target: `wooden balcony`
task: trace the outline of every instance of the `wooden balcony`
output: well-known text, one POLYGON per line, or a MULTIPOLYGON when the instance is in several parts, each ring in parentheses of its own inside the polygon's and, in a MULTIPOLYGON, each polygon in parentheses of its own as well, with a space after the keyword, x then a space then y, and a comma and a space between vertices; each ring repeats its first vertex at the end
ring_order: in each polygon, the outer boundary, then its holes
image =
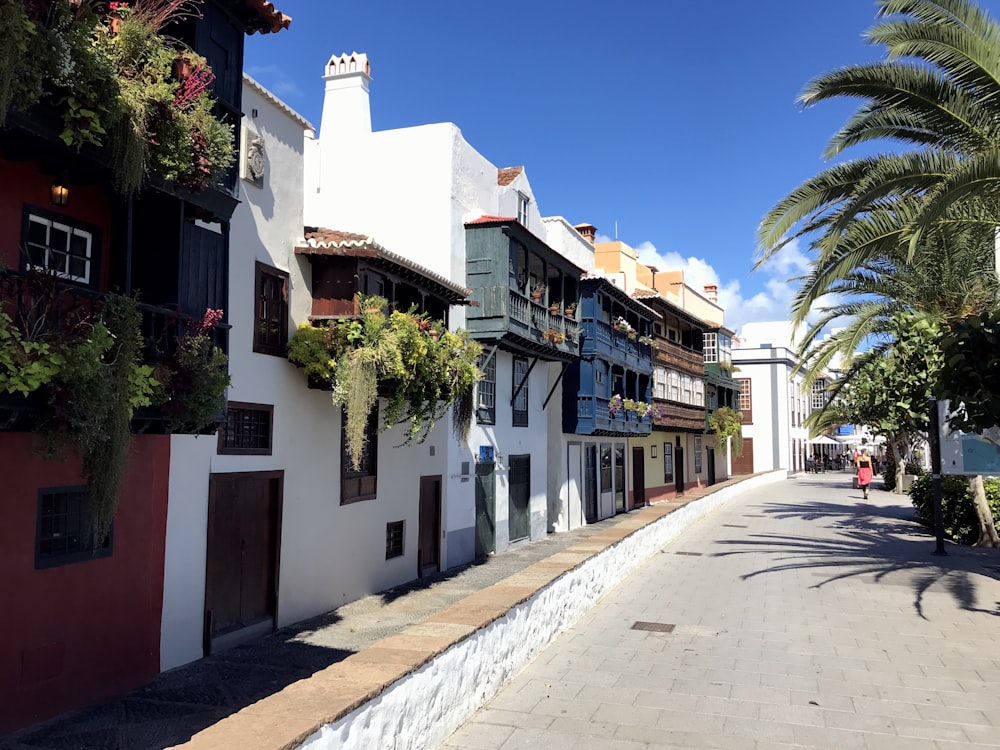
POLYGON ((657 350, 653 354, 653 365, 664 367, 687 374, 703 377, 705 372, 704 358, 702 352, 687 348, 663 338, 657 338, 657 350))
POLYGON ((703 433, 706 427, 706 410, 704 406, 697 406, 659 399, 654 399, 654 403, 660 408, 661 416, 653 421, 653 429, 660 431, 675 431, 703 433))

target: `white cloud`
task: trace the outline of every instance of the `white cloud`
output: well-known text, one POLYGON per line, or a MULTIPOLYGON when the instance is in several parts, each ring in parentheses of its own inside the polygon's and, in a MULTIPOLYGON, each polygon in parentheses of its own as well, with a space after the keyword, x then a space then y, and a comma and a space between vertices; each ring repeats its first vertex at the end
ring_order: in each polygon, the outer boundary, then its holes
MULTIPOLYGON (((720 305, 724 308, 726 326, 737 331, 748 322, 786 320, 791 316, 790 309, 799 284, 791 280, 804 274, 808 271, 809 258, 799 249, 797 242, 792 242, 755 272, 762 280, 763 290, 746 296, 739 279, 722 277, 714 266, 703 258, 682 255, 673 251, 661 253, 653 243, 647 241, 635 246, 640 263, 656 266, 660 270, 683 270, 686 284, 699 292, 707 285, 717 285, 720 305)), ((609 241, 610 238, 598 235, 597 242, 609 241)), ((818 314, 810 314, 809 320, 818 319, 818 314)))

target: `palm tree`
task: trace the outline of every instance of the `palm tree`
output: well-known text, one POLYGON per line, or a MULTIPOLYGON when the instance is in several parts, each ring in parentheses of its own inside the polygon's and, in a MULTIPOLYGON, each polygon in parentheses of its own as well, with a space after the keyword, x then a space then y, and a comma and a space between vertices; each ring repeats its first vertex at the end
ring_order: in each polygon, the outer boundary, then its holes
POLYGON ((863 220, 889 206, 898 209, 898 215, 886 225, 871 224, 869 237, 859 235, 849 254, 840 256, 840 268, 858 267, 877 254, 886 231, 907 240, 910 258, 917 250, 921 238, 936 225, 1000 225, 1000 28, 991 16, 966 0, 880 0, 877 18, 884 19, 865 34, 870 44, 886 46, 887 57, 879 62, 845 67, 814 79, 799 97, 805 107, 843 96, 861 99, 861 106, 829 142, 824 155, 832 159, 854 145, 894 142, 900 149, 839 163, 806 181, 767 213, 758 230, 761 263, 794 238, 816 234, 814 245, 823 259, 838 252, 842 236, 855 221, 863 220))
MULTIPOLYGON (((794 303, 795 322, 802 322, 812 307, 827 294, 841 295, 840 301, 821 310, 821 320, 810 329, 800 347, 805 352, 826 324, 843 314, 851 317, 846 329, 805 356, 809 372, 814 378, 836 352, 853 352, 865 338, 886 331, 886 322, 898 309, 918 310, 938 322, 953 322, 971 309, 996 306, 996 271, 990 253, 993 228, 1000 226, 1000 27, 991 16, 967 0, 879 0, 878 23, 866 33, 869 43, 886 46, 887 56, 880 62, 845 67, 814 79, 799 98, 805 106, 844 96, 860 99, 860 108, 832 138, 824 155, 835 158, 854 145, 891 142, 897 149, 833 165, 794 190, 766 214, 759 229, 759 266, 793 239, 808 237, 817 255, 794 303)), ((989 513, 980 477, 972 480, 978 514, 989 513)), ((988 533, 979 541, 996 545, 999 541, 990 517, 988 533)))

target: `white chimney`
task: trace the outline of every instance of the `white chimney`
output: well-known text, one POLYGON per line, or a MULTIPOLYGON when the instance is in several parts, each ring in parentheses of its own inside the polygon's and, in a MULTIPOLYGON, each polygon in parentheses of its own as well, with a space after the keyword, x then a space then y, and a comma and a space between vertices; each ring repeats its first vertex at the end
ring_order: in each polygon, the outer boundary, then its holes
POLYGON ((366 135, 371 133, 371 118, 369 96, 369 86, 371 79, 370 65, 366 54, 354 52, 331 57, 324 70, 325 94, 321 119, 320 138, 322 142, 329 143, 356 135, 366 135))
POLYGON ((710 301, 714 303, 718 303, 718 286, 713 284, 714 285, 704 285, 704 294, 706 298, 710 301))

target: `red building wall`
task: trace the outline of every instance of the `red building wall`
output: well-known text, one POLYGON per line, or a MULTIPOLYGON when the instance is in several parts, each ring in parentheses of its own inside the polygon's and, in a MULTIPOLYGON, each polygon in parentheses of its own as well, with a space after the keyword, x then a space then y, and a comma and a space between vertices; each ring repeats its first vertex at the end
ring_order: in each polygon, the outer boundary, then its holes
POLYGON ((35 453, 32 433, 0 433, 0 735, 138 686, 158 674, 169 466, 169 436, 135 436, 115 523, 111 556, 38 570, 34 568, 39 489, 82 484, 79 460, 44 461, 35 453))
POLYGON ((21 253, 23 209, 26 204, 100 227, 101 233, 100 257, 102 257, 98 289, 106 290, 110 241, 110 201, 97 186, 74 185, 70 183, 69 205, 65 208, 52 207, 50 200, 50 187, 54 176, 39 171, 37 162, 31 161, 11 162, 0 157, 0 263, 10 268, 20 269, 22 265, 21 253))

